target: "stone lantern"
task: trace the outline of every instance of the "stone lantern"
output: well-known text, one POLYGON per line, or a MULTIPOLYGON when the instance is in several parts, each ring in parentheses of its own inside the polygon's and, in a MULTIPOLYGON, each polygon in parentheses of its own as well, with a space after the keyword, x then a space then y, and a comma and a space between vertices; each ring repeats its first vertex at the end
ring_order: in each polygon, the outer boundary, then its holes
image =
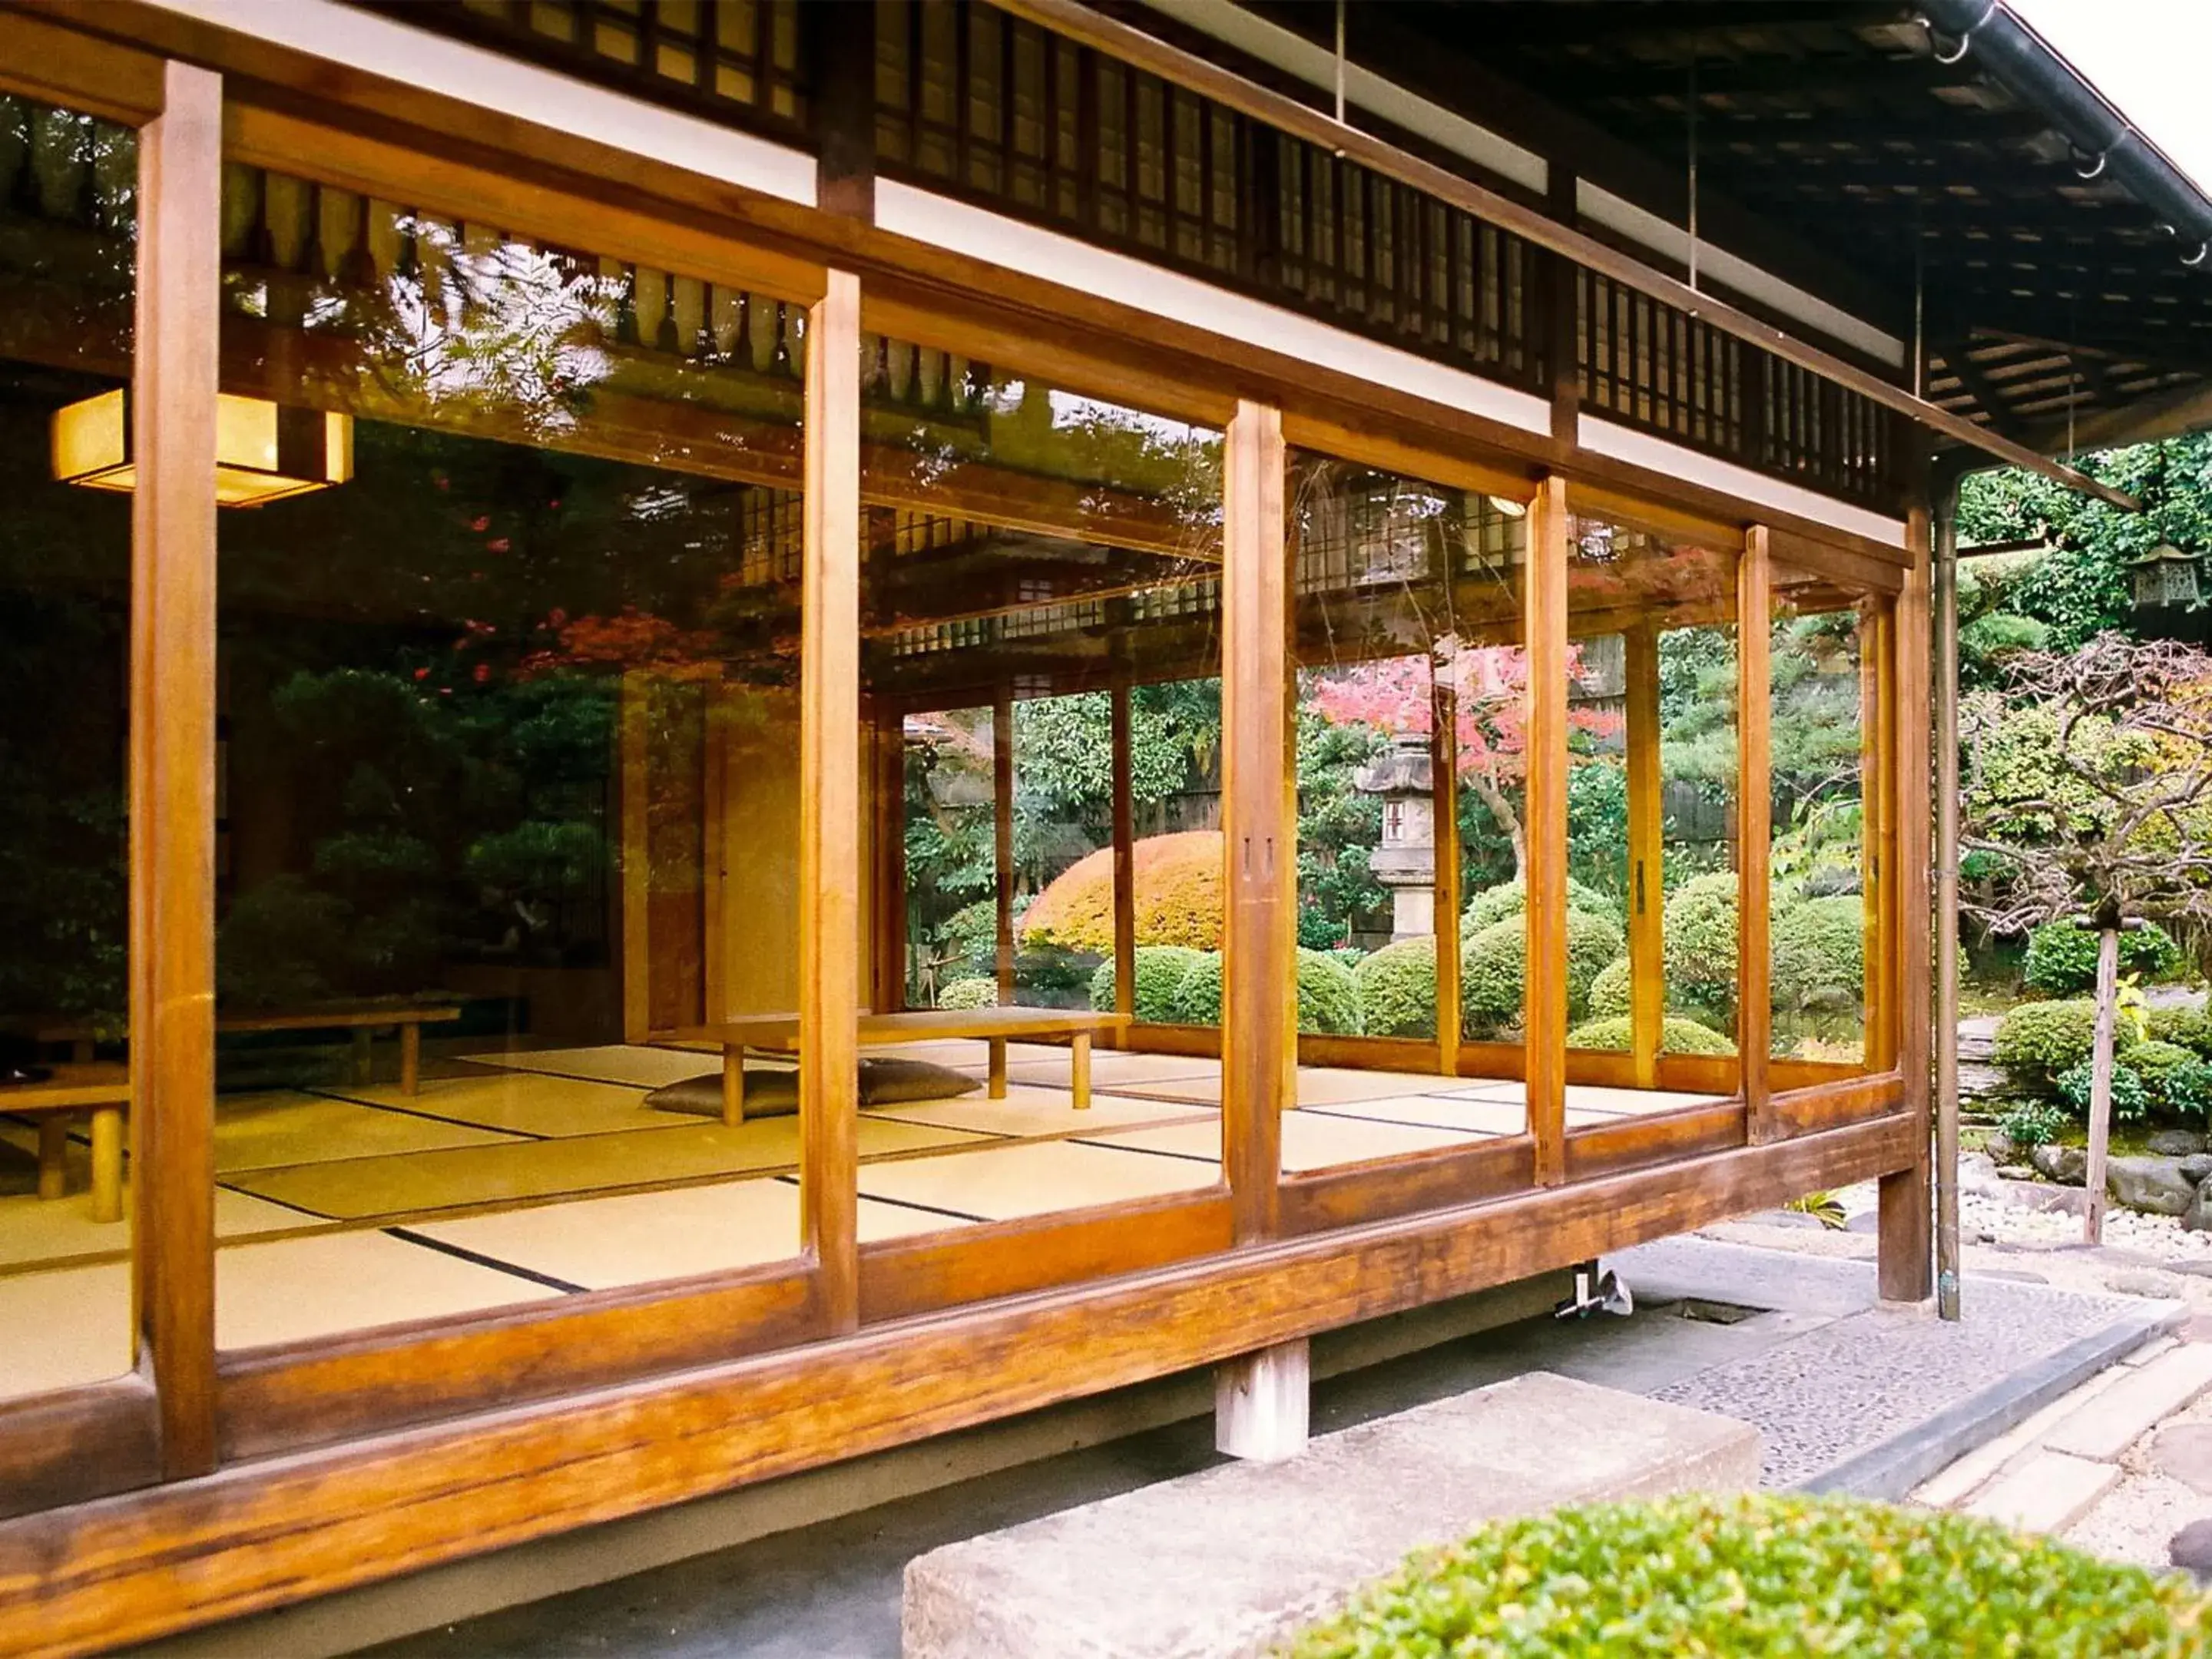
POLYGON ((1399 735, 1384 753, 1358 770, 1353 781, 1361 791, 1382 797, 1383 821, 1381 845, 1370 860, 1371 873, 1391 892, 1393 902, 1393 942, 1434 935, 1435 829, 1431 744, 1427 733, 1399 735))
POLYGON ((2134 603, 2139 609, 2193 608, 2200 602, 2199 557, 2167 544, 2162 544, 2130 562, 2134 603))

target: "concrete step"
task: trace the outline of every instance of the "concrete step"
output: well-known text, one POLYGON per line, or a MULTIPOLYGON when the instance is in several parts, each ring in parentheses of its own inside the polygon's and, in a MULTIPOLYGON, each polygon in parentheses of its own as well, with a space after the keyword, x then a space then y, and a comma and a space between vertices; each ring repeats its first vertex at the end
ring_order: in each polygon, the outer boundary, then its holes
POLYGON ((2048 1449, 2087 1459, 2112 1461, 2169 1415, 2184 1408, 2212 1387, 2212 1344, 2185 1343, 2129 1371, 2121 1380, 2053 1428, 2044 1440, 2048 1449))
POLYGON ((915 1659, 1222 1659, 1267 1651, 1417 1548, 1455 1541, 1486 1520, 1571 1504, 1747 1488, 1759 1478, 1759 1434, 1736 1420, 1538 1371, 1316 1439, 1285 1462, 1221 1465, 930 1552, 908 1563, 903 1585, 902 1654, 915 1659))
POLYGON ((2118 1466, 2040 1449, 2007 1470, 1966 1505, 1965 1512, 2027 1532, 2057 1534, 2074 1523, 2121 1477, 2118 1466))

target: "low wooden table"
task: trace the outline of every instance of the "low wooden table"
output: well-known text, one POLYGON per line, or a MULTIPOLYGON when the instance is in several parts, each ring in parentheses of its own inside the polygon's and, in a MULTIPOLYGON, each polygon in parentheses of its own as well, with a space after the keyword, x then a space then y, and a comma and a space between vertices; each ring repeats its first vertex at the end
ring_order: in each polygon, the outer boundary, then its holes
MULTIPOLYGON (((401 1091, 410 1097, 419 1092, 422 1025, 459 1020, 461 1010, 453 1004, 402 1004, 370 1002, 262 1013, 218 1014, 216 1029, 219 1034, 328 1030, 353 1032, 356 1082, 366 1083, 369 1077, 368 1046, 375 1032, 395 1029, 400 1040, 401 1091)), ((40 1043, 73 1043, 77 1064, 89 1063, 94 1042, 93 1033, 80 1025, 48 1025, 35 1030, 32 1035, 40 1043)))
POLYGON ((93 1218, 97 1222, 119 1222, 123 1215, 124 1118, 131 1097, 127 1067, 111 1064, 70 1064, 54 1067, 52 1078, 37 1083, 0 1085, 0 1114, 39 1115, 39 1195, 41 1200, 58 1200, 65 1195, 68 1117, 78 1112, 88 1112, 91 1119, 93 1218))
MULTIPOLYGON (((858 1016, 858 1041, 862 1048, 951 1039, 983 1039, 988 1046, 988 1097, 1003 1098, 1006 1092, 1006 1044, 1012 1040, 1066 1037, 1071 1046, 1073 1106, 1080 1110, 1091 1105, 1091 1053, 1094 1036, 1119 1034, 1130 1023, 1126 1016, 1088 1011, 1000 1006, 970 1010, 933 1009, 858 1016)), ((794 1013, 750 1017, 683 1030, 676 1034, 678 1040, 716 1042, 723 1048, 724 1121, 733 1126, 744 1121, 743 1057, 747 1048, 798 1054, 799 1023, 794 1013)))

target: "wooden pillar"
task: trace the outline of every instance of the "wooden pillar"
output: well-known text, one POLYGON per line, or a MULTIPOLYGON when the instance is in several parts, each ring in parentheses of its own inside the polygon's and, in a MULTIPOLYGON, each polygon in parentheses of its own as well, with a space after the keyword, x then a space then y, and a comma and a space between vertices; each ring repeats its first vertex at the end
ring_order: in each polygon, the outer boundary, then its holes
POLYGON ((1775 1138, 1769 1079, 1772 1015, 1771 976, 1771 564, 1769 532, 1762 526, 1750 528, 1738 571, 1737 799, 1739 902, 1737 1042, 1747 1138, 1755 1146, 1775 1138))
POLYGON ((995 695, 993 710, 993 762, 996 936, 995 973, 998 999, 1004 1005, 1015 1000, 1015 953, 1012 906, 1015 881, 1013 843, 1014 787, 1014 726, 1011 689, 1002 683, 995 695))
POLYGON ((619 706, 619 815, 622 990, 624 1041, 632 1043, 646 1042, 651 1032, 651 988, 649 772, 650 680, 644 670, 629 670, 622 676, 619 706))
POLYGON ((1290 642, 1284 526, 1285 453, 1279 409, 1241 401, 1226 434, 1224 554, 1223 802, 1225 866, 1222 1022, 1224 1173, 1234 1194, 1236 1237, 1242 1243, 1270 1237, 1277 1230, 1280 1110, 1296 1098, 1294 945, 1295 816, 1288 687, 1290 642))
MULTIPOLYGON (((1461 847, 1458 829, 1457 748, 1456 742, 1456 687, 1437 674, 1432 681, 1431 745, 1434 868, 1434 931, 1437 956, 1436 1010, 1440 1074, 1458 1076, 1462 1014, 1460 914, 1461 847)), ((1439 665, 1432 660, 1432 675, 1439 665)))
POLYGON ((872 712, 872 811, 869 813, 872 915, 866 935, 873 979, 867 1006, 876 1012, 896 1012, 904 1009, 906 981, 906 912, 904 835, 905 755, 903 717, 888 704, 880 704, 872 712))
POLYGON ((133 1262, 137 1359, 158 1388, 161 1466, 169 1479, 207 1473, 216 1462, 213 1230, 214 945, 217 584, 215 413, 218 380, 222 83, 216 75, 173 61, 164 65, 164 112, 140 131, 136 356, 131 404, 138 479, 132 500, 129 759, 129 1013, 137 1215, 133 1262))
POLYGON ((1883 1298, 1918 1303, 1931 1295, 1932 1233, 1929 1142, 1930 970, 1929 956, 1929 696, 1930 514, 1923 507, 1911 514, 1908 531, 1912 561, 1894 606, 1891 685, 1893 689, 1895 854, 1890 863, 1891 903, 1894 959, 1890 967, 1898 1066, 1902 1072, 1905 1106, 1917 1127, 1913 1164, 1881 1179, 1879 1202, 1878 1283, 1883 1298))
POLYGON ((1934 989, 1930 1025, 1934 1069, 1936 1232, 1934 1252, 1938 1312, 1946 1321, 1960 1319, 1959 1113, 1957 1032, 1958 1010, 1960 752, 1956 528, 1957 485, 1948 482, 1942 491, 1934 533, 1932 571, 1934 807, 1933 838, 1934 989))
MULTIPOLYGON (((1899 1060, 1899 982, 1896 975, 1898 880, 1899 692, 1903 680, 1895 611, 1878 599, 1864 602, 1860 629, 1863 754, 1863 890, 1864 896, 1864 1056, 1868 1070, 1879 1073, 1894 1069, 1899 1060)), ((1924 691, 1928 670, 1919 671, 1924 691)))
POLYGON ((718 678, 701 681, 700 801, 702 828, 700 870, 702 930, 702 1016, 707 1022, 717 1023, 732 1017, 730 958, 740 950, 736 931, 728 927, 726 886, 728 866, 728 801, 730 724, 723 684, 718 678))
POLYGON ((1636 1087, 1656 1087, 1666 996, 1663 951, 1663 838, 1657 632, 1653 624, 1641 622, 1625 632, 1627 816, 1629 890, 1627 939, 1631 990, 1631 1051, 1636 1087))
POLYGON ((1133 691, 1127 664, 1117 665, 1111 692, 1111 748, 1113 902, 1115 1012, 1127 1018, 1134 1017, 1136 929, 1133 857, 1133 691))
POLYGON ((860 281, 851 273, 831 270, 823 297, 810 308, 806 362, 803 521, 799 994, 802 1250, 817 1267, 820 1312, 830 1334, 850 1331, 858 1325, 856 1097, 857 1094, 859 753, 853 737, 859 725, 860 413, 860 281))
POLYGON ((1528 859, 1524 1032, 1528 1127, 1535 1143, 1535 1175, 1540 1186, 1565 1181, 1565 1042, 1567 1021, 1566 951, 1568 636, 1567 574, 1571 528, 1565 479, 1553 475, 1540 483, 1529 511, 1523 623, 1528 671, 1525 806, 1528 859))

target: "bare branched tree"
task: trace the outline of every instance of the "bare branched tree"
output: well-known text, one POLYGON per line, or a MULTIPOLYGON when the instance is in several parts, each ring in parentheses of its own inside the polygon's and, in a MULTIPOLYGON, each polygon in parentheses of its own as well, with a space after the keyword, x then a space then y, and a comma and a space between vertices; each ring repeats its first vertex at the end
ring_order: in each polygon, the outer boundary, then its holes
POLYGON ((2098 1011, 2090 1121, 2086 1237, 2100 1239, 2117 1009, 2118 933, 2147 923, 2212 924, 2212 658, 2192 647, 2105 633, 2071 654, 2021 653, 2007 659, 2003 687, 1970 699, 1961 711, 1966 770, 1961 848, 1984 856, 1964 892, 1964 906, 1998 933, 2069 919, 2099 933, 2098 1011))

